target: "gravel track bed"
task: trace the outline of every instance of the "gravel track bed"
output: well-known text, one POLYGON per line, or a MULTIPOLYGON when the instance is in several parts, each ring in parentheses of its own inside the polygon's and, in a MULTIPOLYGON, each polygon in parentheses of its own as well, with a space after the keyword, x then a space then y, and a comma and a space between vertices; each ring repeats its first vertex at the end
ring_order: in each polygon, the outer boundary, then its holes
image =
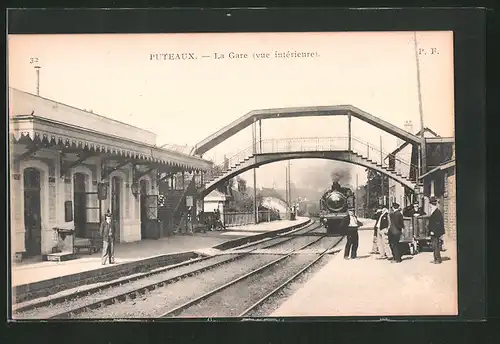
POLYGON ((124 302, 118 303, 79 314, 74 317, 78 319, 101 318, 157 318, 172 308, 178 306, 211 290, 251 271, 276 259, 275 255, 254 255, 242 257, 233 263, 225 264, 215 268, 146 293, 135 299, 129 299, 124 302))
POLYGON ((319 241, 306 248, 306 250, 326 249, 330 249, 333 245, 341 241, 343 237, 324 237, 319 241))
POLYGON ((230 317, 239 316, 243 311, 280 285, 314 259, 318 257, 315 256, 291 256, 265 270, 247 278, 225 289, 190 307, 175 317, 230 317))
POLYGON ((252 245, 244 249, 264 249, 270 246, 272 246, 282 243, 280 242, 284 242, 288 239, 286 238, 275 238, 268 241, 252 245))
POLYGON ((320 260, 290 283, 256 308, 248 313, 245 317, 268 317, 280 307, 284 302, 309 281, 312 276, 313 276, 333 259, 334 255, 325 255, 320 260))
POLYGON ((310 237, 304 236, 306 237, 298 237, 286 242, 275 246, 269 249, 272 249, 270 250, 284 251, 295 250, 300 248, 314 241, 319 239, 319 237, 309 236, 310 237))
MULTIPOLYGON (((263 249, 268 247, 272 245, 276 245, 282 242, 284 242, 291 238, 288 237, 276 237, 264 242, 259 243, 252 245, 247 246, 246 248, 251 249, 263 249)), ((309 231, 310 233, 311 229, 312 228, 305 228, 307 229, 302 229, 292 234, 297 235, 303 234, 306 235, 309 231)), ((315 230, 311 231, 314 232, 317 230, 315 230)))
POLYGON ((15 313, 16 319, 42 319, 51 317, 92 303, 100 300, 104 300, 114 296, 146 286, 153 283, 158 282, 184 274, 205 267, 231 259, 231 256, 217 256, 210 259, 171 269, 161 273, 131 282, 126 283, 120 286, 109 288, 90 295, 56 304, 23 312, 15 313))

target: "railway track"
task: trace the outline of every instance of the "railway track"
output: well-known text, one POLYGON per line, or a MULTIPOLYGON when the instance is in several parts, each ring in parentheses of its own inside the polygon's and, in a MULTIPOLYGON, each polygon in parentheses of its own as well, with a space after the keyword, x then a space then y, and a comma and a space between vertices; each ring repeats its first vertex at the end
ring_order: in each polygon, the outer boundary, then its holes
POLYGON ((161 318, 182 317, 245 317, 267 301, 316 264, 341 242, 343 238, 333 238, 324 236, 316 240, 244 275, 234 279, 204 294, 170 310, 161 315, 161 318), (332 240, 333 242, 318 255, 296 255, 297 252, 317 243, 322 240, 332 240), (281 276, 274 272, 287 267, 294 273, 291 277, 281 276), (246 302, 241 302, 241 289, 250 292, 246 302), (249 301, 256 300, 248 306, 249 301))
MULTIPOLYGON (((213 257, 205 257, 158 269, 145 273, 126 277, 107 283, 61 296, 40 301, 28 302, 23 305, 14 305, 13 310, 17 319, 38 318, 46 318, 57 319, 74 317, 82 313, 140 297, 156 289, 195 275, 208 271, 251 255, 255 251, 261 249, 268 249, 273 247, 284 246, 298 237, 279 237, 264 239, 258 242, 244 245, 236 249, 245 251, 240 253, 236 250, 228 250, 229 255, 225 254, 213 257), (92 298, 92 303, 87 299, 92 298)), ((315 221, 291 232, 297 235, 302 235, 314 232, 321 228, 315 221)))

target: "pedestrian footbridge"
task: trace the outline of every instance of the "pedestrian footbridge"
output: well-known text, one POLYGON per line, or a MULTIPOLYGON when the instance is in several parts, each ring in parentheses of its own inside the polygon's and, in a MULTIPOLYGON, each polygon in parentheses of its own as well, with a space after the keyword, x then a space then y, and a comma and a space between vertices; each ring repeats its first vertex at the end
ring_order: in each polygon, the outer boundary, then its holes
POLYGON ((218 184, 223 182, 248 170, 274 162, 286 160, 308 158, 337 160, 347 162, 375 170, 413 190, 417 187, 416 179, 418 167, 409 162, 398 159, 401 167, 398 171, 388 165, 384 158, 389 154, 355 137, 313 137, 309 138, 277 139, 260 140, 227 160, 222 165, 216 166, 212 171, 205 173, 203 186, 198 191, 202 198, 216 188, 218 184))

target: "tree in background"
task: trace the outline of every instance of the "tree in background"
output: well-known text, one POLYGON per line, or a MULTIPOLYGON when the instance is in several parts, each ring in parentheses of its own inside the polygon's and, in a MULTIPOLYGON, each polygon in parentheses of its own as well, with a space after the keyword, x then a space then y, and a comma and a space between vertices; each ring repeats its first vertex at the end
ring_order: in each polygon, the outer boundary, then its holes
POLYGON ((245 194, 247 190, 247 184, 246 180, 240 177, 237 177, 236 182, 237 180, 237 189, 240 193, 245 194))
POLYGON ((253 199, 253 195, 250 195, 247 188, 247 184, 246 180, 245 180, 240 177, 236 177, 236 189, 234 189, 235 185, 234 181, 230 182, 230 186, 232 191, 231 194, 232 197, 227 210, 231 212, 248 212, 253 211, 254 204, 253 199))
POLYGON ((389 178, 381 173, 377 171, 370 169, 366 169, 367 175, 367 191, 365 197, 365 207, 367 211, 367 214, 370 218, 379 206, 379 199, 383 196, 388 196, 389 192, 389 178))

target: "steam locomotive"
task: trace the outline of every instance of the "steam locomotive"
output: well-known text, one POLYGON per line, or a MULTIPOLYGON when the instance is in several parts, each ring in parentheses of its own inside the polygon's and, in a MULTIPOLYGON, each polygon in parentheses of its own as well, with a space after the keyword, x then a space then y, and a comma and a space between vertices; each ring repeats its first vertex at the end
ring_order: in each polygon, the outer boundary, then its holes
POLYGON ((320 200, 320 221, 324 226, 328 234, 342 234, 341 231, 340 224, 343 218, 348 214, 347 210, 354 207, 355 196, 350 188, 343 187, 342 188, 338 182, 333 182, 333 183, 330 189, 326 190, 320 200))

